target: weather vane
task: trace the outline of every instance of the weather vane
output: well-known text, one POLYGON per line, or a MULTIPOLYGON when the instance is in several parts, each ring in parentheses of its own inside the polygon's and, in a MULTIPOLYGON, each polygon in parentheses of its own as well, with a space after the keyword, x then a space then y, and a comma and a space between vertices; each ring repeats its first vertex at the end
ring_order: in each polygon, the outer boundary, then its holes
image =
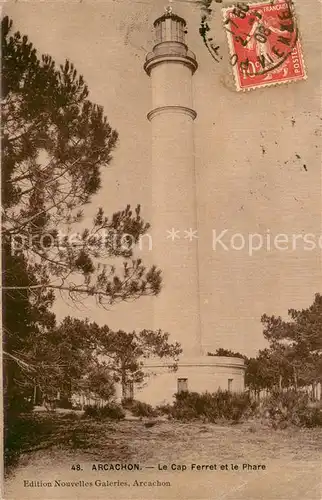
POLYGON ((165 6, 165 10, 166 14, 170 15, 171 13, 172 15, 172 0, 169 0, 169 4, 166 8, 165 6))

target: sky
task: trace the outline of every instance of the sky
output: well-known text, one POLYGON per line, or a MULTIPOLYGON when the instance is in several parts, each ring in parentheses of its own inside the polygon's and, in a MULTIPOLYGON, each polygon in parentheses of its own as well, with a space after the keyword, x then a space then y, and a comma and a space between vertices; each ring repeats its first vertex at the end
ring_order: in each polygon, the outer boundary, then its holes
MULTIPOLYGON (((226 35, 222 27, 220 5, 213 4, 214 15, 209 25, 222 59, 217 63, 211 58, 199 35, 200 7, 192 2, 173 1, 173 10, 186 19, 188 28, 187 40, 189 47, 196 55, 199 66, 193 78, 194 108, 198 114, 195 124, 195 153, 197 180, 201 309, 203 343, 209 351, 223 346, 252 356, 265 345, 260 318, 263 313, 287 316, 287 309, 308 307, 321 289, 321 249, 305 251, 300 243, 292 250, 268 249, 267 245, 250 256, 248 246, 241 251, 213 246, 213 235, 225 230, 226 245, 233 233, 241 233, 246 239, 252 233, 271 234, 312 234, 317 242, 321 232, 321 82, 319 48, 321 44, 320 21, 315 0, 296 1, 296 9, 308 79, 304 81, 244 92, 235 91, 231 70, 226 35)), ((151 130, 146 115, 151 108, 150 80, 143 70, 145 56, 153 47, 153 21, 164 12, 165 3, 158 0, 144 1, 120 1, 92 0, 57 2, 7 2, 2 10, 14 20, 14 27, 28 36, 40 53, 49 53, 57 63, 63 63, 67 57, 83 76, 89 87, 91 100, 103 106, 111 126, 118 130, 120 138, 110 166, 103 174, 102 189, 84 213, 89 220, 100 205, 109 213, 122 209, 127 204, 141 204, 143 217, 148 221, 151 213, 151 130)), ((127 330, 150 328, 153 298, 144 298, 130 304, 122 304, 105 311, 89 300, 77 308, 59 299, 54 307, 59 319, 69 314, 127 330)))

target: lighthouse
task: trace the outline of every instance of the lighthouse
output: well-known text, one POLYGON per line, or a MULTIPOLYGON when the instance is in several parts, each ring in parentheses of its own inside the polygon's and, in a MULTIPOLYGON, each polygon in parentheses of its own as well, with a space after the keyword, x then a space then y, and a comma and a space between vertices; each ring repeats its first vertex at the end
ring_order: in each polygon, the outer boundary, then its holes
MULTIPOLYGON (((169 333, 171 342, 180 342, 183 352, 176 371, 171 371, 169 362, 157 359, 145 361, 145 370, 149 374, 143 387, 136 388, 136 398, 152 404, 171 403, 175 393, 183 391, 210 392, 220 390, 240 391, 244 389, 244 360, 236 357, 208 356, 203 347, 202 322, 200 307, 199 255, 198 250, 200 244, 197 213, 198 203, 196 180, 196 166, 194 146, 194 124, 197 114, 193 106, 192 79, 198 68, 196 56, 189 49, 186 42, 186 21, 167 7, 165 14, 154 21, 155 43, 151 53, 147 54, 144 69, 151 80, 152 93, 151 108, 147 115, 151 125, 152 157, 151 167, 152 217, 152 242, 153 262, 162 270, 163 284, 160 296, 153 298, 153 321, 155 330, 162 330, 169 333)), ((211 332, 215 338, 216 332, 211 332)))
POLYGON ((153 312, 155 329, 161 328, 170 333, 182 344, 184 356, 200 355, 202 350, 199 299, 197 209, 194 140, 194 121, 197 115, 192 103, 192 77, 198 67, 195 55, 186 46, 186 21, 173 13, 170 6, 164 15, 154 21, 155 37, 155 44, 152 52, 147 55, 144 69, 151 79, 152 93, 152 107, 146 118, 151 122, 152 142, 152 217, 153 261, 163 272, 163 288, 160 296, 155 299, 153 312))

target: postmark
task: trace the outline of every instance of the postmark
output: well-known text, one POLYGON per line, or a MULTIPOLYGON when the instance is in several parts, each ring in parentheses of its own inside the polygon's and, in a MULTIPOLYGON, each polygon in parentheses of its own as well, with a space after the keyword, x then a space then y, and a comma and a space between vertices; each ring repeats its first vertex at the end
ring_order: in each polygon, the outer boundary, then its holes
POLYGON ((227 35, 230 53, 230 60, 235 79, 236 87, 238 91, 301 80, 305 80, 307 78, 302 49, 296 17, 292 0, 267 0, 254 3, 240 3, 222 10, 224 19, 224 25, 227 35))

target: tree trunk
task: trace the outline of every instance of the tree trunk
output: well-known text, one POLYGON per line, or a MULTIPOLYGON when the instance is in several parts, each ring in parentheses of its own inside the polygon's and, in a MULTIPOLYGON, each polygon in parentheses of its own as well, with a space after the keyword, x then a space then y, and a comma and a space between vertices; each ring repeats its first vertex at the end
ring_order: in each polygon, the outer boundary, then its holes
POLYGON ((126 373, 125 369, 122 369, 121 377, 122 393, 122 400, 126 399, 127 395, 127 380, 126 373))
POLYGON ((294 386, 296 393, 298 390, 298 385, 297 372, 295 367, 293 367, 293 372, 294 386))

